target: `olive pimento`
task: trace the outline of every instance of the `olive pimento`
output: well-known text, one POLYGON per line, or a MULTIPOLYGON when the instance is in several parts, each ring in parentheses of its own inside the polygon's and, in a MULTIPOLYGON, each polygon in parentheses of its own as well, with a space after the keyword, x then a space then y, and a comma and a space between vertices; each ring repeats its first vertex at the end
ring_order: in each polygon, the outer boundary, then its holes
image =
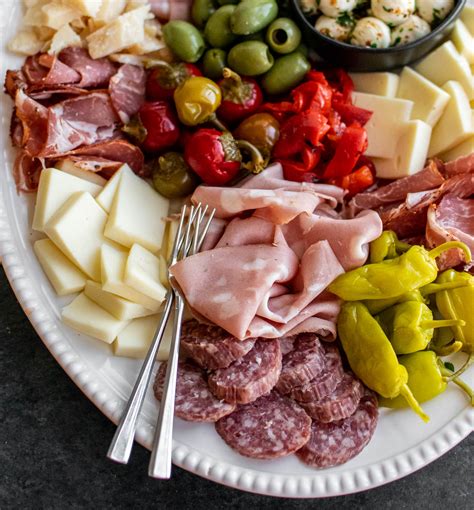
POLYGON ((158 152, 169 148, 176 144, 180 137, 180 133, 179 122, 175 113, 171 106, 166 101, 157 101, 153 102, 147 102, 143 104, 138 112, 132 119, 123 129, 126 134, 133 138, 136 143, 144 150, 148 152, 158 152))
POLYGON ((146 95, 148 99, 154 101, 171 99, 177 87, 188 78, 192 76, 201 76, 202 74, 198 67, 189 63, 182 63, 170 64, 163 61, 152 61, 152 69, 148 76, 146 87, 146 95))
POLYGON ((252 114, 258 109, 263 100, 263 95, 261 89, 258 84, 253 78, 245 77, 241 77, 229 68, 224 68, 223 74, 224 78, 218 83, 222 93, 222 102, 217 112, 220 119, 227 123, 235 123, 252 114))

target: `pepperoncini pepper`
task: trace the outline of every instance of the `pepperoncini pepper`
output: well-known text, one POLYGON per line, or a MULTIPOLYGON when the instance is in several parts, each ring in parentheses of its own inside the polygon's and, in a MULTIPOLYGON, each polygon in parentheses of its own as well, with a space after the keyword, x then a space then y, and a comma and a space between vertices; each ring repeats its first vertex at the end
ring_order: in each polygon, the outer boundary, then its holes
POLYGON ((218 85, 210 79, 200 76, 192 76, 180 84, 176 89, 174 93, 174 99, 179 118, 183 124, 190 126, 195 126, 215 119, 215 112, 220 105, 222 100, 222 94, 218 85))
POLYGON ((425 421, 429 420, 410 390, 407 384, 408 378, 408 373, 405 367, 399 364, 393 347, 376 319, 372 317, 363 303, 357 302, 348 302, 343 305, 338 320, 337 327, 339 336, 351 367, 355 374, 369 387, 384 397, 392 399, 400 395, 404 398, 412 409, 425 421))
MULTIPOLYGON (((452 381, 463 389, 468 394, 472 405, 473 393, 470 387, 462 381, 453 376, 444 366, 437 356, 435 352, 427 350, 401 356, 398 360, 400 364, 406 368, 408 375, 408 385, 414 397, 418 402, 422 403, 432 399, 445 391, 449 382, 452 381)), ((379 405, 392 408, 402 408, 407 407, 406 401, 400 396, 391 399, 383 397, 379 398, 379 405)))
POLYGON ((443 318, 448 319, 455 319, 462 318, 464 321, 464 325, 459 324, 453 327, 454 336, 455 340, 462 343, 462 350, 468 353, 472 358, 474 351, 474 276, 464 272, 458 272, 452 269, 445 271, 437 278, 436 283, 442 284, 458 282, 466 285, 457 288, 446 290, 442 290, 436 294, 436 305, 443 318))
POLYGON ((392 259, 409 250, 411 246, 410 244, 399 241, 396 233, 390 230, 386 230, 379 237, 370 243, 369 248, 369 259, 370 263, 376 263, 381 262, 386 259, 392 259))
POLYGON ((449 327, 465 324, 463 320, 458 319, 446 320, 433 320, 433 315, 429 307, 422 302, 416 301, 406 301, 390 308, 381 313, 377 318, 388 337, 394 349, 397 354, 407 354, 416 352, 425 349, 428 345, 433 336, 434 328, 449 327))
POLYGON ((471 262, 470 250, 464 243, 457 241, 452 241, 443 244, 430 251, 421 246, 412 246, 409 250, 398 257, 373 264, 368 264, 338 276, 328 287, 329 291, 346 301, 355 301, 388 298, 393 298, 414 290, 434 281, 438 274, 436 259, 440 254, 452 248, 460 248, 465 254, 466 261, 471 262))

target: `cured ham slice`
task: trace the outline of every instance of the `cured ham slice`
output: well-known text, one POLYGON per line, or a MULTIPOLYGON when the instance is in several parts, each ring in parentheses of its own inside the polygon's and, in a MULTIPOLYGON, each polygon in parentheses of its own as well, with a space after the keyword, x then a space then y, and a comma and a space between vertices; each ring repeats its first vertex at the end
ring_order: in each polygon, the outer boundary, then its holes
POLYGON ((192 4, 192 0, 149 0, 151 10, 158 18, 163 20, 174 19, 190 20, 190 12, 192 4))
POLYGON ((112 103, 121 121, 125 124, 129 122, 131 117, 136 114, 145 100, 145 95, 146 75, 145 71, 142 67, 126 64, 121 66, 117 73, 110 79, 109 86, 109 92, 112 103))
MULTIPOLYGON (((462 199, 452 194, 448 194, 440 201, 438 205, 433 204, 429 207, 427 220, 426 237, 428 243, 430 247, 434 247, 449 241, 457 240, 465 243, 474 254, 474 199, 462 199)), ((441 255, 438 259, 438 264, 441 270, 456 266, 465 263, 462 251, 457 249, 451 249, 441 255)))
POLYGON ((40 160, 30 157, 26 151, 22 150, 18 154, 15 160, 13 171, 14 178, 16 186, 18 192, 23 192, 28 193, 36 191, 38 187, 40 175, 42 169, 42 165, 40 160))
POLYGON ((30 98, 21 89, 17 91, 15 101, 15 108, 16 114, 22 126, 23 136, 21 145, 30 156, 36 156, 40 154, 45 146, 48 134, 48 127, 49 123, 48 119, 49 115, 48 109, 39 103, 30 98))
POLYGON ((474 152, 466 156, 461 157, 453 161, 449 162, 445 164, 445 173, 447 176, 451 176, 459 174, 468 173, 474 173, 474 152))

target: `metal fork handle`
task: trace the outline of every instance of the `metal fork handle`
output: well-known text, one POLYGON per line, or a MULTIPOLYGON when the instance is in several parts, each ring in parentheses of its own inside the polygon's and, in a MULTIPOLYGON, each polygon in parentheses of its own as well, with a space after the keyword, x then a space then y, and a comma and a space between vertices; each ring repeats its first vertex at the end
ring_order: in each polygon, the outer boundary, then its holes
POLYGON ((175 297, 174 291, 170 289, 167 293, 166 298, 165 305, 160 322, 134 386, 133 390, 125 410, 120 421, 107 453, 107 457, 119 463, 126 464, 129 460, 133 444, 137 426, 138 418, 150 380, 157 353, 169 318, 175 297))
POLYGON ((184 310, 184 301, 177 291, 175 293, 173 334, 171 340, 170 353, 163 390, 163 396, 160 405, 158 419, 153 442, 152 452, 150 460, 148 474, 152 477, 162 479, 169 479, 171 476, 172 454, 172 444, 174 413, 174 407, 177 379, 179 352, 182 319, 184 310))

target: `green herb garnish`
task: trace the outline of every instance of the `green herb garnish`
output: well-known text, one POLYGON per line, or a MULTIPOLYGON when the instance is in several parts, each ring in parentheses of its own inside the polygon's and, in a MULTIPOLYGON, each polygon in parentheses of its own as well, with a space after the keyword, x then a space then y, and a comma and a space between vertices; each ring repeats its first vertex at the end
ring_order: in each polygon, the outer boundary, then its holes
POLYGON ((349 11, 344 11, 338 16, 337 21, 338 24, 345 27, 353 25, 354 21, 353 17, 352 16, 349 11))
POLYGON ((394 42, 393 45, 393 46, 397 46, 401 41, 401 37, 397 37, 394 42))
POLYGON ((370 44, 370 47, 375 49, 376 47, 377 49, 377 43, 373 42, 370 44))
POLYGON ((455 369, 454 365, 450 362, 444 362, 444 364, 445 368, 452 372, 456 371, 455 370, 455 369))

